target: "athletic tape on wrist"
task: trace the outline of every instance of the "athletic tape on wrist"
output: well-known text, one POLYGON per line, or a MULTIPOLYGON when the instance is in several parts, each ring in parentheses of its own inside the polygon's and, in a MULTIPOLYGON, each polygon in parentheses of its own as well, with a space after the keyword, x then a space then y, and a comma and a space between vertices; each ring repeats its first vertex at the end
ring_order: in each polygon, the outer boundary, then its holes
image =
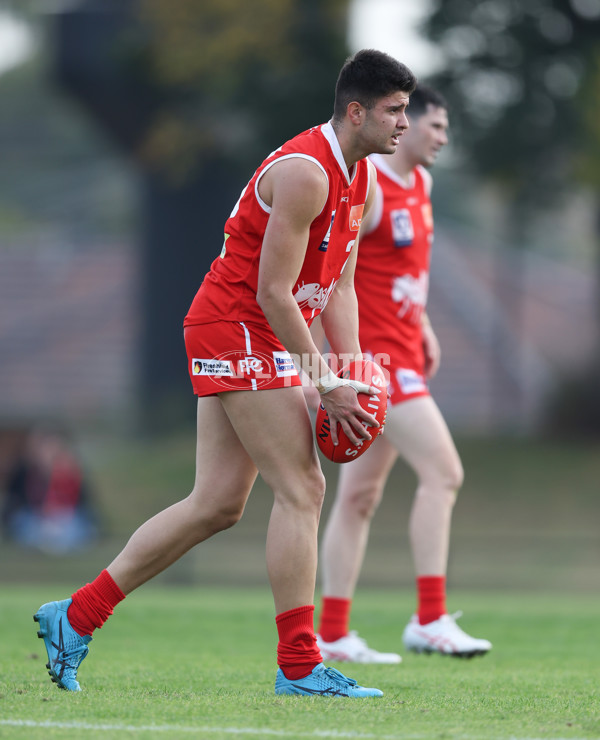
POLYGON ((331 370, 327 374, 314 381, 315 386, 320 394, 325 394, 344 384, 331 370))
MULTIPOLYGON (((350 386, 357 392, 369 393, 371 387, 370 385, 356 380, 339 378, 330 370, 328 374, 314 381, 315 386, 321 395, 327 394, 328 393, 336 388, 343 386, 350 386)), ((375 390, 379 393, 379 388, 375 390)))

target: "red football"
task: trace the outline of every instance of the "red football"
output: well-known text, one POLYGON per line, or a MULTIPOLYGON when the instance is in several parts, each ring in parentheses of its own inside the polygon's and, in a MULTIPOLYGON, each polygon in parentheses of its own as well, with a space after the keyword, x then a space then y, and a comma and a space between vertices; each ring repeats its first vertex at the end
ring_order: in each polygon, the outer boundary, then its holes
POLYGON ((328 459, 338 463, 343 463, 355 459, 364 453, 382 431, 385 423, 387 408, 387 384, 383 370, 375 362, 367 360, 353 362, 347 365, 338 373, 339 377, 357 380, 381 389, 381 393, 372 395, 358 392, 357 399, 362 408, 372 414, 380 424, 380 428, 372 427, 366 427, 371 436, 371 440, 361 440, 358 445, 352 444, 338 422, 338 445, 334 446, 331 439, 329 417, 322 403, 318 409, 316 419, 316 433, 317 443, 321 451, 328 459))

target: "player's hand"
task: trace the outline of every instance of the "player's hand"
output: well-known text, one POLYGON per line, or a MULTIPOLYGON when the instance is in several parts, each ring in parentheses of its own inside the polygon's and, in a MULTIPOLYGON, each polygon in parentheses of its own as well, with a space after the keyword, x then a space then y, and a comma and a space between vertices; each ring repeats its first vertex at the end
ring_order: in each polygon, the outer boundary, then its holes
POLYGON ((337 424, 339 422, 343 430, 352 444, 357 445, 362 439, 367 440, 371 438, 368 428, 380 426, 375 417, 361 407, 357 399, 357 392, 365 393, 372 395, 380 392, 379 389, 359 381, 338 379, 340 383, 337 387, 325 393, 321 393, 321 401, 330 419, 331 439, 334 445, 338 444, 337 424))

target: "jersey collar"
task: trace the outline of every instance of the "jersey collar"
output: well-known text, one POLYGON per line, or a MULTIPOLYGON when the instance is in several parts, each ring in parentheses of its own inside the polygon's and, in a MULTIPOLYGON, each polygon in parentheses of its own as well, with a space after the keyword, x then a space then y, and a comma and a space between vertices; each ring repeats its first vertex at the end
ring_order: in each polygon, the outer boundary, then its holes
POLYGON ((404 189, 409 190, 415 186, 415 174, 413 169, 410 174, 409 181, 407 182, 403 179, 394 171, 386 160, 386 156, 376 153, 369 156, 369 158, 378 169, 399 186, 404 189))
POLYGON ((357 167, 355 163, 352 167, 352 175, 348 170, 340 145, 332 125, 330 121, 321 126, 321 131, 331 147, 332 152, 344 175, 349 186, 353 182, 355 175, 356 177, 357 167))

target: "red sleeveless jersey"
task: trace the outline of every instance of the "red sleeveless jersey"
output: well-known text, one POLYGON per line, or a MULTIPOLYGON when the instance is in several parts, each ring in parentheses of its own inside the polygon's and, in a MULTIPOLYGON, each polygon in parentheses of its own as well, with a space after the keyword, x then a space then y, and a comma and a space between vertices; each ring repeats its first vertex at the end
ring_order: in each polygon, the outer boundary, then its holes
POLYGON ((375 355, 387 354, 391 358, 387 369, 406 368, 422 374, 424 370, 424 354, 422 345, 421 318, 427 302, 431 246, 433 241, 433 224, 431 204, 429 195, 431 180, 429 173, 419 165, 412 171, 410 185, 406 184, 392 171, 382 155, 373 155, 371 159, 378 172, 378 190, 375 206, 376 227, 367 234, 361 235, 355 278, 359 307, 360 343, 363 351, 375 355))
MULTIPOLYGON (((309 324, 324 308, 341 275, 357 236, 369 187, 369 168, 366 159, 359 160, 349 173, 332 126, 327 123, 299 134, 270 155, 259 167, 244 190, 225 226, 225 239, 221 254, 213 263, 193 301, 183 325, 190 326, 223 320, 256 322, 268 326, 268 322, 256 300, 259 263, 263 239, 271 209, 258 195, 259 178, 275 163, 285 158, 300 157, 314 162, 328 178, 328 196, 324 208, 311 225, 305 258, 294 291, 294 296, 305 319, 309 324)), ((274 344, 279 343, 273 334, 274 344)))

